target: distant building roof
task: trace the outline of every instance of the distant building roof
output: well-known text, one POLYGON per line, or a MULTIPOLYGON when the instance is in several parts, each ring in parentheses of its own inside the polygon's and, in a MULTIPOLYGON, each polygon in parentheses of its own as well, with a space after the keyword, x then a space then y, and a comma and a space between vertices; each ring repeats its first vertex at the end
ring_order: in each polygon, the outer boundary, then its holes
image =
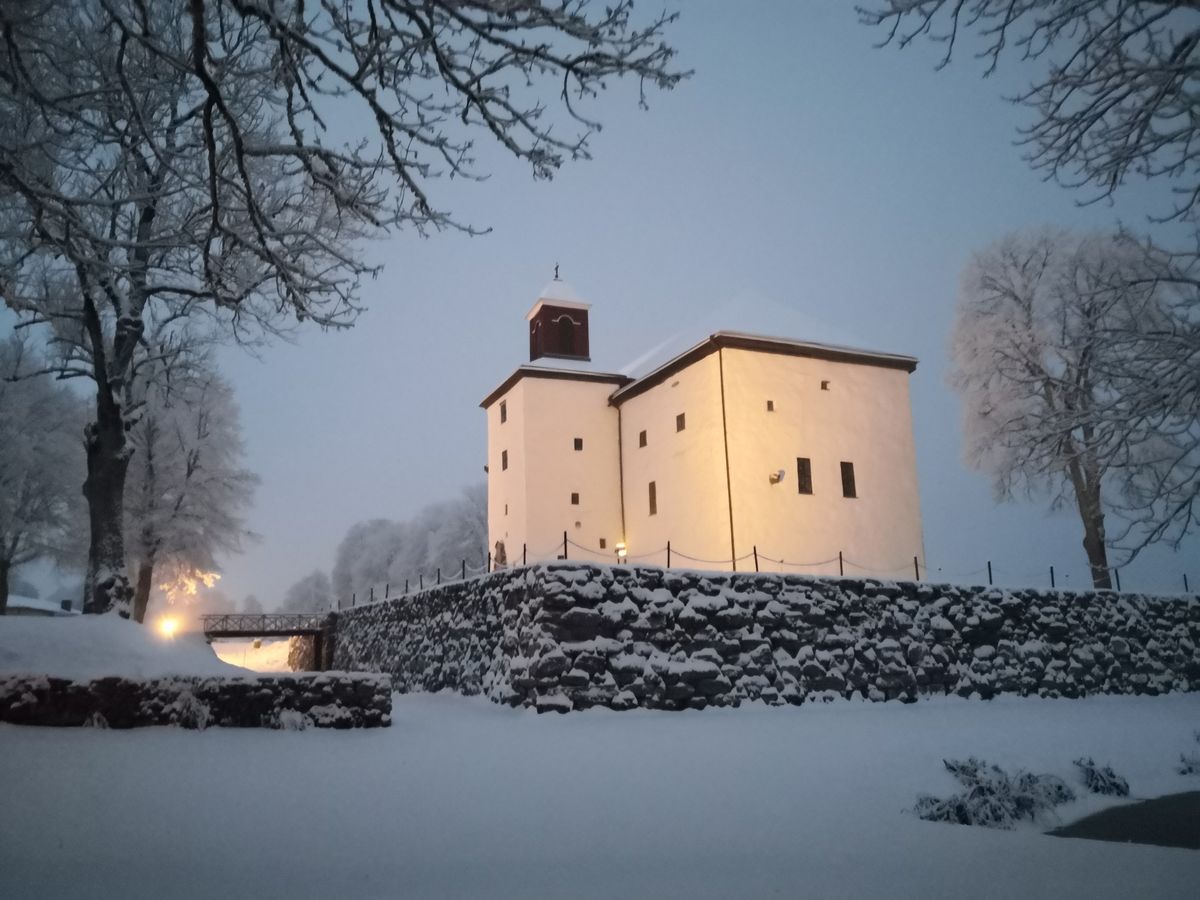
POLYGON ((60 603, 48 599, 32 598, 16 594, 10 594, 8 598, 7 607, 10 612, 23 611, 42 614, 67 616, 79 614, 74 610, 64 610, 60 603))

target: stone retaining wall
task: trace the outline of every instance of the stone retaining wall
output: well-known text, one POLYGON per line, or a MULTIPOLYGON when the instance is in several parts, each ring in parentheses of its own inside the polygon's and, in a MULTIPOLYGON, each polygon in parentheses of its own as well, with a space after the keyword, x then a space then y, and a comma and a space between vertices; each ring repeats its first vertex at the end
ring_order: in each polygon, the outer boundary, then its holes
POLYGON ((392 684, 386 675, 336 672, 328 673, 237 678, 217 677, 178 677, 142 680, 113 677, 82 681, 35 675, 0 675, 0 722, 30 725, 65 726, 95 725, 118 728, 176 724, 192 728, 215 726, 284 728, 321 727, 340 728, 389 726, 392 684))
POLYGON ((388 672, 399 691, 453 689, 507 703, 564 711, 596 705, 676 709, 736 705, 745 700, 798 704, 813 699, 860 696, 870 700, 913 700, 922 694, 952 693, 987 698, 1002 693, 1066 698, 1092 694, 1154 693, 1200 690, 1200 604, 1195 597, 1166 598, 1134 594, 1021 590, 769 574, 713 573, 562 562, 519 568, 337 613, 335 667, 388 672))

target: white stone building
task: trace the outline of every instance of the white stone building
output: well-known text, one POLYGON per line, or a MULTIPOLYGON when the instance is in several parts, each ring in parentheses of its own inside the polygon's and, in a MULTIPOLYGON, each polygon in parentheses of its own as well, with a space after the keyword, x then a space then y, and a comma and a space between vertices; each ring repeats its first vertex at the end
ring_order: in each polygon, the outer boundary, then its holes
POLYGON ((588 308, 563 280, 553 280, 528 313, 531 358, 486 397, 489 542, 498 561, 513 564, 562 556, 573 558, 667 565, 683 567, 751 571, 776 571, 906 578, 925 570, 908 381, 918 362, 914 357, 720 330, 638 378, 591 368, 588 308))

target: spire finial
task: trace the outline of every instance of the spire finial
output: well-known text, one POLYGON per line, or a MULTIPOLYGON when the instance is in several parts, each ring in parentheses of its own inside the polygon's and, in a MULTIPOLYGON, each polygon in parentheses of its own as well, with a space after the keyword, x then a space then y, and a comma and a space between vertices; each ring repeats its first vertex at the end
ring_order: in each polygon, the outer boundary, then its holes
POLYGON ((554 280, 560 280, 559 275, 559 264, 556 263, 554 269, 554 280))

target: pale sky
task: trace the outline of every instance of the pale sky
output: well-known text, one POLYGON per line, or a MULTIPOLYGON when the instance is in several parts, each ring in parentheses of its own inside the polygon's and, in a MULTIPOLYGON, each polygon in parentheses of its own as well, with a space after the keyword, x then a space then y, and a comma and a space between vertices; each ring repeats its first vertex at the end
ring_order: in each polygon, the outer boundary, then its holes
MULTIPOLYGON (((527 168, 490 151, 479 154, 489 181, 435 183, 433 201, 490 234, 483 236, 397 234, 367 250, 387 268, 362 291, 368 309, 354 329, 339 334, 304 330, 295 344, 274 343, 255 358, 232 348, 220 356, 241 405, 249 465, 263 480, 249 524, 264 540, 227 562, 221 589, 235 599, 253 592, 270 608, 293 581, 315 568, 331 569, 337 544, 352 523, 375 516, 402 519, 484 477, 486 424, 478 402, 527 356, 524 315, 559 263, 564 276, 591 305, 593 357, 621 366, 660 344, 723 328, 840 342, 920 357, 911 385, 927 560, 933 577, 981 571, 990 558, 1003 582, 1046 585, 1052 563, 1063 587, 1089 586, 1080 525, 1071 512, 1049 514, 1042 499, 995 506, 988 480, 963 464, 959 402, 945 382, 947 350, 959 275, 971 252, 1014 229, 1047 224, 1081 229, 1144 224, 1148 212, 1163 209, 1164 189, 1130 186, 1115 205, 1078 206, 1084 195, 1041 180, 1012 143, 1028 114, 1004 101, 1033 75, 1014 57, 986 81, 966 42, 949 70, 934 72, 941 47, 873 48, 883 34, 858 24, 851 3, 688 2, 669 38, 694 76, 671 93, 650 94, 650 111, 638 110, 633 85, 613 85, 594 109, 606 126, 592 141, 593 161, 569 164, 552 182, 533 182, 527 168)), ((1200 572, 1194 540, 1189 554, 1152 553, 1121 574, 1124 588, 1179 591, 1187 563, 1194 591, 1200 572)))

